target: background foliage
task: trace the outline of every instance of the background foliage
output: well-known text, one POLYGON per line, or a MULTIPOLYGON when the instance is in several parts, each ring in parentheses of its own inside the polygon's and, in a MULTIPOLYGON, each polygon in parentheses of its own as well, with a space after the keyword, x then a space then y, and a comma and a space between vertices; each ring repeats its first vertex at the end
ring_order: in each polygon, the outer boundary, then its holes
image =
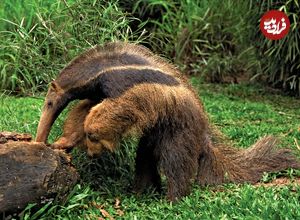
POLYGON ((139 41, 158 53, 174 61, 187 74, 197 74, 212 82, 232 82, 247 81, 257 79, 269 85, 288 91, 296 95, 300 95, 300 53, 299 49, 300 35, 299 31, 300 25, 299 19, 300 9, 298 0, 270 0, 266 1, 218 0, 172 0, 168 1, 154 0, 118 1, 90 0, 56 0, 18 1, 3 0, 0 12, 0 62, 1 90, 9 90, 19 93, 30 93, 45 90, 47 83, 54 78, 58 71, 76 55, 92 45, 114 40, 139 41), (288 15, 291 22, 291 28, 289 34, 284 39, 277 41, 268 40, 259 32, 259 19, 268 9, 278 9, 283 11, 288 15))
POLYGON ((138 37, 131 31, 129 24, 134 18, 124 13, 119 7, 116 2, 93 1, 81 0, 68 2, 57 0, 19 1, 19 7, 14 7, 15 3, 5 0, 2 13, 1 26, 0 48, 1 52, 0 57, 0 69, 1 83, 0 88, 17 92, 26 93, 44 90, 49 82, 55 77, 59 70, 63 68, 73 57, 85 49, 97 44, 103 44, 104 42, 118 40, 130 40, 139 41, 138 37))
POLYGON ((257 62, 261 69, 256 70, 254 77, 258 76, 271 84, 272 86, 291 91, 292 93, 300 95, 300 22, 300 6, 298 0, 289 0, 285 1, 279 0, 270 0, 268 1, 259 1, 259 3, 253 4, 250 5, 251 23, 253 25, 257 24, 260 15, 269 10, 274 9, 279 9, 287 14, 291 23, 289 34, 284 39, 277 41, 272 41, 268 40, 258 33, 251 37, 255 43, 256 50, 259 62, 257 62))

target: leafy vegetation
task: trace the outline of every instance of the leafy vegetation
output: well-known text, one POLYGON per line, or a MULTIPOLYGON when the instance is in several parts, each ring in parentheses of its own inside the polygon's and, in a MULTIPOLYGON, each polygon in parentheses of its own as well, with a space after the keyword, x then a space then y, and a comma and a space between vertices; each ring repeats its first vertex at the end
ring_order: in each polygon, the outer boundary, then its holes
POLYGON ((196 73, 202 73, 213 82, 224 82, 226 77, 232 77, 232 81, 236 81, 236 77, 245 72, 246 60, 251 48, 243 42, 249 37, 245 34, 248 28, 245 15, 248 11, 248 5, 243 1, 238 1, 238 4, 231 0, 219 1, 215 0, 211 1, 192 1, 188 0, 178 1, 168 1, 153 0, 149 1, 137 1, 133 7, 133 15, 142 18, 150 16, 148 28, 151 33, 149 41, 153 50, 162 53, 168 58, 172 58, 174 62, 180 65, 185 72, 196 73), (160 17, 158 20, 154 15, 160 17))
POLYGON ((151 47, 156 51, 163 54, 181 66, 185 72, 195 73, 199 72, 204 74, 211 82, 238 82, 241 75, 248 76, 248 78, 257 79, 264 81, 275 87, 290 91, 291 93, 300 95, 300 68, 299 47, 300 37, 299 30, 300 24, 299 19, 300 7, 297 0, 279 0, 263 1, 259 2, 255 1, 234 1, 230 0, 220 1, 215 0, 209 1, 202 1, 198 0, 194 1, 187 0, 179 1, 174 0, 170 1, 151 0, 147 1, 139 0, 130 7, 127 6, 127 10, 132 9, 134 16, 144 19, 148 16, 150 25, 146 26, 151 33, 150 37, 151 47), (290 33, 283 39, 276 41, 269 40, 260 33, 259 22, 264 13, 272 9, 284 11, 288 16, 291 23, 290 33))
POLYGON ((131 31, 129 24, 133 18, 123 13, 115 2, 94 1, 80 0, 75 2, 67 3, 67 1, 38 1, 34 3, 19 1, 19 8, 9 9, 12 3, 7 0, 3 2, 8 11, 13 10, 17 13, 14 17, 9 13, 3 10, 2 12, 6 17, 2 17, 1 22, 5 24, 0 26, 7 29, 1 30, 0 45, 0 75, 1 79, 0 86, 1 90, 8 90, 25 94, 44 90, 47 85, 56 75, 74 56, 93 45, 115 40, 132 40, 139 41, 139 36, 131 31), (23 4, 28 6, 23 8, 23 4))
POLYGON ((120 1, 116 0, 108 1, 69 0, 65 1, 56 0, 18 1, 3 0, 3 6, 0 10, 0 48, 2 52, 0 56, 0 89, 14 91, 15 93, 28 94, 45 90, 46 86, 55 76, 74 56, 93 45, 115 40, 138 41, 148 46, 157 53, 161 54, 174 61, 187 74, 201 74, 208 80, 212 82, 237 82, 251 79, 266 82, 273 86, 291 91, 291 93, 300 95, 299 56, 299 18, 300 8, 297 0, 273 0, 259 2, 255 1, 229 0, 222 1, 214 0, 185 0, 181 1, 173 0, 169 1, 153 0, 120 1), (259 31, 259 19, 268 9, 277 9, 282 10, 289 16, 291 23, 290 33, 284 39, 277 41, 268 40, 259 31))
MULTIPOLYGON (((240 185, 231 184, 217 187, 200 188, 196 185, 191 194, 176 204, 169 203, 162 195, 157 195, 150 190, 146 194, 138 196, 132 193, 130 189, 134 172, 135 141, 124 143, 116 153, 103 155, 100 159, 87 160, 85 153, 75 149, 73 155, 76 167, 81 174, 82 180, 73 190, 67 199, 63 202, 54 201, 39 209, 30 204, 23 213, 23 219, 96 219, 100 217, 123 219, 230 219, 296 219, 300 217, 299 205, 300 195, 298 186, 288 185, 280 187, 259 187, 246 184, 240 185)), ((300 140, 299 120, 300 110, 300 101, 290 97, 284 97, 267 91, 259 85, 217 85, 200 83, 197 78, 193 78, 192 83, 199 92, 209 114, 211 121, 215 124, 239 147, 247 147, 254 143, 258 138, 266 134, 272 134, 278 136, 282 141, 282 146, 289 146, 297 151, 295 140, 300 140)), ((19 98, 3 95, 0 99, 0 130, 8 130, 35 134, 43 101, 43 97, 31 98, 19 98)), ((61 133, 62 125, 66 110, 58 119, 51 132, 50 142, 54 141, 61 133)), ((300 173, 291 170, 277 175, 294 176, 300 173)), ((266 175, 262 181, 268 181, 273 179, 275 175, 266 175)))
POLYGON ((299 47, 300 37, 300 24, 299 20, 300 10, 300 3, 296 0, 270 0, 268 1, 261 1, 259 4, 251 0, 250 9, 251 7, 249 20, 252 26, 258 26, 259 18, 267 11, 273 9, 280 10, 286 13, 289 18, 291 24, 289 34, 281 40, 277 41, 272 41, 265 38, 258 32, 260 30, 253 31, 252 38, 257 48, 258 59, 255 65, 259 66, 262 69, 255 69, 256 73, 253 77, 260 77, 261 79, 265 79, 274 86, 286 90, 288 90, 296 94, 300 95, 300 51, 299 47))

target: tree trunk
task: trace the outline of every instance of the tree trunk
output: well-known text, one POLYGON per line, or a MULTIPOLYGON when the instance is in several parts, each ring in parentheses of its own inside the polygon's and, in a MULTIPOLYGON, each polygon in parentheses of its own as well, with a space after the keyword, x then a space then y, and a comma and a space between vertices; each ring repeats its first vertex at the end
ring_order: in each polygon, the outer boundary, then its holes
POLYGON ((61 151, 54 150, 42 143, 32 142, 27 142, 31 140, 31 135, 4 132, 0 134, 0 213, 9 212, 16 212, 26 207, 30 203, 36 203, 40 204, 52 198, 57 197, 61 199, 65 197, 70 188, 72 188, 77 181, 79 177, 71 162, 70 158, 68 155, 61 151))

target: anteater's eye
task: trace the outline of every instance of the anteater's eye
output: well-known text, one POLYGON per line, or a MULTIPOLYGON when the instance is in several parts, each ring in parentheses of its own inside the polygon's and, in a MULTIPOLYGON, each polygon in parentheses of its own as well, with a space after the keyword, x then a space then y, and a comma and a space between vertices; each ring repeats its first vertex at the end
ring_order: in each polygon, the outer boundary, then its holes
POLYGON ((52 107, 53 106, 53 102, 52 101, 48 101, 47 104, 48 107, 52 107))
POLYGON ((98 142, 99 140, 96 134, 88 132, 87 134, 87 138, 92 142, 98 142))

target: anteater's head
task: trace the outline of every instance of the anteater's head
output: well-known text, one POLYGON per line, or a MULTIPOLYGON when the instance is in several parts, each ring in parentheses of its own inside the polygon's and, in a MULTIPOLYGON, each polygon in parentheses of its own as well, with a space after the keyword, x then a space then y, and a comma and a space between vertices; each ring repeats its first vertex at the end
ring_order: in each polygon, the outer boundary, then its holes
MULTIPOLYGON (((97 50, 91 49, 76 58, 72 61, 60 72, 56 78, 50 85, 47 95, 45 99, 44 104, 37 131, 36 141, 41 142, 46 142, 52 126, 54 122, 63 109, 67 106, 69 102, 75 99, 82 99, 78 95, 79 88, 84 87, 91 77, 93 77, 94 73, 98 71, 99 67, 97 66, 100 60, 90 60, 94 57, 92 53, 96 54, 97 50)), ((84 92, 82 89, 79 91, 84 92)))
POLYGON ((106 150, 113 152, 115 149, 117 145, 117 144, 115 141, 109 140, 106 138, 100 138, 100 136, 98 134, 94 133, 88 133, 90 132, 86 133, 86 142, 87 152, 90 157, 96 157, 100 156, 103 151, 106 150))
POLYGON ((111 152, 115 150, 119 142, 120 138, 120 132, 117 131, 120 126, 116 120, 111 120, 111 105, 107 105, 111 101, 104 100, 103 102, 93 107, 90 112, 85 119, 84 124, 84 130, 86 134, 85 143, 86 148, 87 146, 87 152, 89 156, 94 157, 98 156, 105 150, 111 151, 111 152))
POLYGON ((70 98, 68 94, 59 86, 57 82, 53 81, 50 85, 48 92, 45 99, 44 105, 40 119, 37 131, 36 141, 39 142, 46 142, 52 125, 58 116, 68 103, 70 98))

